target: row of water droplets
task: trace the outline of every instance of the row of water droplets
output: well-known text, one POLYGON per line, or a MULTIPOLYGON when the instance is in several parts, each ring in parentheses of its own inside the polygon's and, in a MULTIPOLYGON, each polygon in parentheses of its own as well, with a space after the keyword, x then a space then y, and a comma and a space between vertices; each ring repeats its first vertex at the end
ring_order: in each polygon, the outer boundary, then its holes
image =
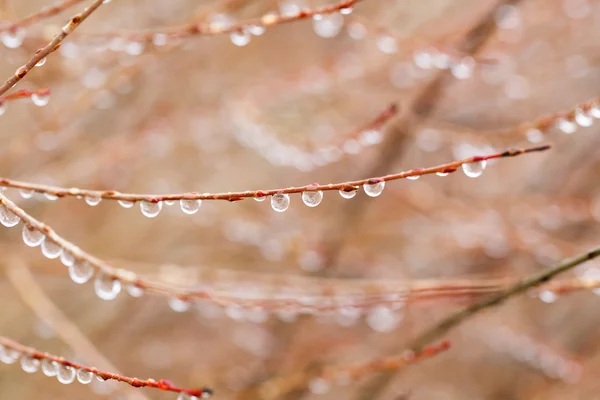
POLYGON ((96 375, 92 372, 84 369, 79 369, 66 365, 57 362, 46 358, 40 359, 27 354, 23 354, 16 350, 0 344, 0 361, 6 364, 13 364, 20 360, 22 370, 28 373, 34 373, 41 369, 43 374, 49 377, 56 377, 59 382, 63 384, 68 384, 73 383, 76 379, 79 383, 86 384, 90 384, 95 376, 100 382, 105 380, 101 377, 96 375))
POLYGON ((600 120, 600 104, 594 102, 589 109, 584 111, 582 108, 578 108, 575 112, 573 120, 563 117, 558 118, 551 126, 544 130, 537 128, 531 128, 526 131, 525 135, 529 142, 534 143, 542 142, 545 131, 558 131, 568 135, 572 134, 577 131, 578 127, 585 128, 592 127, 595 118, 600 120))

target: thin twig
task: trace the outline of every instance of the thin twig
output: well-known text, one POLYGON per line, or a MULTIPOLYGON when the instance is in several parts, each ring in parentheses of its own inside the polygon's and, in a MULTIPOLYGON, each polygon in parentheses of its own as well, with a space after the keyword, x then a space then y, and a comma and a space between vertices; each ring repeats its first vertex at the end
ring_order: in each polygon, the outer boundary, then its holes
POLYGON ((41 88, 34 91, 24 90, 19 90, 8 95, 4 96, 0 96, 0 106, 7 102, 25 98, 30 98, 35 95, 40 96, 46 96, 50 95, 50 89, 46 88, 41 88))
POLYGON ((0 336, 0 346, 3 346, 3 350, 8 349, 16 351, 20 356, 25 355, 40 361, 45 360, 51 361, 61 366, 73 368, 76 371, 85 371, 91 373, 105 381, 112 380, 129 384, 131 386, 139 388, 143 387, 154 388, 165 391, 180 393, 185 393, 192 396, 207 398, 213 394, 213 390, 207 387, 199 389, 190 389, 182 388, 172 385, 168 380, 162 379, 158 381, 151 379, 144 380, 104 371, 94 367, 84 365, 67 360, 61 357, 37 350, 33 348, 25 346, 6 337, 0 336))
POLYGON ((29 71, 35 67, 38 62, 59 48, 61 42, 71 33, 88 17, 103 4, 104 0, 93 0, 95 1, 91 4, 80 13, 74 16, 62 27, 61 32, 56 35, 46 46, 38 50, 28 62, 17 69, 15 73, 0 86, 0 96, 16 85, 29 71))
POLYGON ((53 4, 42 8, 38 11, 29 15, 21 20, 11 23, 6 26, 0 26, 0 31, 13 32, 19 28, 23 28, 42 20, 58 14, 79 3, 83 2, 85 0, 63 0, 53 4))
POLYGON ((344 191, 348 192, 355 191, 359 186, 369 185, 413 177, 438 173, 445 174, 453 173, 460 167, 465 164, 477 163, 489 160, 516 156, 529 153, 545 151, 551 149, 550 144, 528 148, 512 149, 483 156, 475 156, 432 167, 420 169, 413 169, 399 173, 359 180, 324 185, 314 184, 296 187, 252 191, 217 193, 207 193, 201 194, 194 192, 175 194, 154 195, 150 194, 123 193, 113 190, 104 191, 57 187, 13 180, 6 178, 0 178, 0 186, 10 187, 19 189, 30 190, 59 197, 84 197, 126 201, 132 202, 141 201, 156 203, 164 201, 189 200, 226 200, 231 202, 242 200, 246 198, 260 198, 280 194, 288 194, 301 193, 307 191, 344 191))

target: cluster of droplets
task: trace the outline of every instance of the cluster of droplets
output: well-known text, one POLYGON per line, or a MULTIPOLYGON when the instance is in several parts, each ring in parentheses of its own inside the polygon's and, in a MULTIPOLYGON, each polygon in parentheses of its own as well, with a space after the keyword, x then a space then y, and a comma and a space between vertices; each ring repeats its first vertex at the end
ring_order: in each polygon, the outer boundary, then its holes
POLYGON ((24 354, 16 350, 0 344, 0 361, 6 364, 13 364, 19 361, 22 369, 28 373, 35 373, 41 370, 43 374, 49 377, 56 377, 59 382, 63 384, 69 384, 77 381, 82 384, 90 384, 95 376, 99 380, 103 381, 104 379, 96 375, 92 372, 82 368, 78 369, 71 366, 56 362, 47 358, 41 358, 35 357, 29 354, 24 354))
POLYGON ((585 109, 581 108, 576 108, 573 118, 561 117, 557 118, 552 125, 545 128, 533 127, 526 130, 525 135, 528 141, 532 143, 538 143, 542 141, 545 133, 556 131, 569 135, 575 133, 579 127, 584 128, 592 127, 594 120, 600 120, 600 103, 594 101, 590 107, 585 109))

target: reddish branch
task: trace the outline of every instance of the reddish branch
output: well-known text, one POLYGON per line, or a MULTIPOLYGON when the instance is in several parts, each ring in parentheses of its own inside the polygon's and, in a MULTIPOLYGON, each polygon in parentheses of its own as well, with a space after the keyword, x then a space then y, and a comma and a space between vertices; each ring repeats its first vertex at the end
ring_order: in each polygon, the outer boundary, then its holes
POLYGON ((92 373, 103 380, 112 380, 122 382, 138 388, 145 387, 179 393, 186 393, 191 396, 207 398, 213 394, 213 390, 207 387, 199 389, 188 389, 175 386, 169 381, 164 379, 157 380, 151 379, 143 380, 114 373, 103 371, 96 368, 76 363, 48 353, 42 352, 30 347, 25 346, 5 337, 0 336, 0 345, 18 352, 21 355, 27 355, 38 360, 47 360, 52 361, 59 365, 85 371, 92 373))
POLYGON ((38 11, 29 15, 21 20, 11 23, 8 26, 0 27, 0 31, 4 31, 13 32, 19 28, 23 28, 30 25, 34 23, 53 16, 58 14, 75 5, 84 1, 85 0, 63 0, 56 3, 42 8, 38 11))
POLYGON ((46 96, 50 94, 50 89, 46 88, 42 88, 35 91, 23 90, 19 90, 8 95, 4 96, 0 96, 0 105, 4 104, 5 102, 12 101, 24 98, 30 98, 34 95, 42 96, 46 96))
POLYGON ((35 67, 38 62, 58 49, 62 41, 71 33, 88 17, 98 8, 103 4, 104 0, 94 0, 92 4, 91 4, 80 13, 74 16, 62 27, 61 32, 56 35, 46 46, 38 50, 32 58, 28 62, 17 69, 13 75, 0 86, 0 96, 16 85, 22 78, 26 76, 29 71, 35 67))
POLYGON ((543 145, 534 147, 508 150, 484 156, 475 156, 432 167, 413 169, 404 172, 359 180, 324 185, 312 184, 303 186, 264 190, 220 193, 207 193, 201 194, 194 192, 175 194, 154 195, 150 194, 123 193, 113 190, 102 191, 98 190, 90 190, 75 188, 65 188, 13 180, 6 178, 0 178, 0 186, 34 191, 38 193, 44 193, 60 197, 76 197, 80 196, 113 200, 132 201, 130 202, 143 201, 154 203, 165 201, 186 200, 217 200, 238 201, 247 198, 258 198, 280 194, 288 194, 301 193, 307 191, 353 191, 366 184, 372 184, 437 173, 449 174, 454 172, 464 164, 476 163, 489 160, 516 156, 529 153, 545 151, 550 149, 551 145, 543 145))

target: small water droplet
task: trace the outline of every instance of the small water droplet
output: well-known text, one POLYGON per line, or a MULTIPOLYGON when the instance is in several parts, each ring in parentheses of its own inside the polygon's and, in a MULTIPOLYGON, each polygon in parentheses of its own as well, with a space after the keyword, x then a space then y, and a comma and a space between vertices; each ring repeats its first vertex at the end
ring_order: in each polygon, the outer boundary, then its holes
POLYGON ((266 200, 267 196, 261 196, 259 197, 253 197, 253 199, 257 202, 264 202, 266 200))
MULTIPOLYGON (((600 105, 596 104, 593 104, 590 109, 589 112, 589 114, 593 117, 597 119, 600 119, 600 105)), ((0 114, 1 116, 1 111, 0 114)))
POLYGON ((41 362, 41 369, 44 375, 45 375, 49 377, 57 376, 58 366, 54 361, 47 359, 43 359, 41 362))
POLYGON ((591 116, 587 113, 583 112, 580 108, 576 111, 575 118, 575 122, 582 127, 589 127, 593 125, 593 120, 591 116))
POLYGON ((288 194, 279 193, 274 195, 273 195, 271 199, 271 205, 273 209, 274 210, 278 212, 283 212, 287 210, 290 204, 290 198, 288 194))
POLYGON ((153 218, 159 215, 160 212, 162 208, 162 202, 154 202, 142 201, 140 204, 141 211, 143 215, 149 218, 153 218))
POLYGON ((245 46, 250 42, 251 36, 248 32, 242 31, 231 32, 230 37, 232 43, 236 45, 241 47, 245 46))
POLYGON ((57 370, 57 374, 56 375, 59 382, 63 384, 68 384, 73 383, 76 377, 76 373, 75 369, 69 366, 61 365, 59 365, 57 370))
POLYGON ((395 312, 389 308, 384 306, 378 306, 371 309, 368 313, 366 317, 367 324, 374 330, 381 333, 393 331, 397 326, 401 319, 401 317, 395 312))
POLYGON ((118 280, 108 276, 104 274, 99 274, 96 278, 94 282, 94 286, 96 294, 100 299, 107 300, 112 300, 117 297, 121 290, 121 282, 118 280))
POLYGON ((72 253, 68 251, 64 250, 63 251, 60 255, 60 259, 63 264, 64 265, 68 267, 72 266, 74 263, 75 259, 72 253))
POLYGON ((387 35, 379 36, 376 40, 376 44, 378 48, 382 53, 389 54, 393 54, 397 52, 397 44, 395 38, 392 37, 387 35))
POLYGON ((200 209, 202 202, 201 200, 189 200, 184 199, 180 200, 180 204, 181 210, 186 214, 190 214, 188 215, 194 214, 200 209))
POLYGON ((77 260, 70 266, 68 268, 69 275, 72 281, 78 284, 83 284, 87 282, 92 277, 94 273, 94 269, 92 265, 85 261, 77 260))
POLYGON ((315 379, 311 379, 308 386, 311 393, 316 394, 323 394, 327 393, 330 389, 330 385, 328 381, 322 378, 313 378, 315 379))
POLYGON ((102 200, 102 198, 100 197, 95 197, 87 196, 86 198, 85 196, 85 201, 88 205, 93 206, 97 206, 102 200))
POLYGON ((178 397, 177 395, 177 400, 191 400, 190 398, 191 396, 189 394, 185 393, 179 393, 178 397))
POLYGON ((542 290, 538 295, 541 301, 545 303, 551 303, 555 302, 558 298, 558 296, 553 292, 549 290, 542 290))
POLYGON ((58 196, 50 193, 45 193, 43 194, 45 198, 51 201, 54 201, 58 199, 58 196))
POLYGON ((33 373, 37 372, 40 366, 40 362, 39 360, 28 355, 27 355, 21 358, 21 366, 23 370, 24 371, 28 373, 33 373))
POLYGON ((59 257, 63 250, 63 248, 58 244, 46 237, 46 238, 41 244, 41 248, 42 254, 46 257, 50 259, 54 259, 59 257))
POLYGON ((27 225, 23 225, 22 237, 25 244, 30 247, 35 247, 40 245, 44 241, 45 237, 42 232, 35 229, 30 229, 27 225))
POLYGON ((353 9, 352 7, 345 7, 340 9, 340 13, 343 15, 348 15, 352 13, 353 9))
POLYGON ((372 183, 366 183, 362 186, 366 194, 371 197, 376 197, 380 195, 383 191, 385 186, 385 181, 378 181, 380 182, 372 183))
POLYGON ((323 38, 331 38, 337 36, 341 30, 344 24, 344 19, 342 15, 337 13, 333 13, 325 16, 317 15, 313 16, 313 29, 317 35, 323 38))
POLYGON ((259 36, 265 33, 265 28, 262 26, 260 25, 253 25, 249 27, 248 30, 252 35, 259 36))
POLYGON ((164 202, 167 206, 171 206, 175 204, 176 201, 174 200, 165 200, 164 202))
POLYGON ((459 62, 451 66, 451 71, 453 75, 456 79, 463 80, 470 78, 472 76, 475 64, 473 58, 469 57, 465 57, 459 62))
POLYGON ((88 384, 92 382, 94 375, 95 374, 91 372, 86 370, 80 369, 78 370, 77 371, 77 380, 82 384, 88 384))
POLYGON ((527 140, 531 143, 540 143, 543 139, 543 133, 538 129, 532 128, 527 130, 525 135, 526 135, 527 140))
POLYGON ((20 221, 20 217, 15 214, 4 206, 0 204, 0 223, 6 227, 13 227, 17 225, 20 221))
POLYGON ((27 199, 32 198, 35 192, 33 190, 21 189, 19 192, 22 198, 27 199))
POLYGON ((356 195, 358 191, 356 189, 351 191, 339 190, 339 192, 340 196, 346 199, 350 199, 356 196, 356 195))
POLYGON ((173 311, 178 312, 185 312, 189 310, 191 305, 191 304, 188 300, 175 297, 173 298, 169 298, 168 302, 169 306, 173 311))
POLYGON ((124 208, 128 209, 133 207, 135 203, 133 201, 123 200, 117 200, 118 204, 122 206, 124 208))
POLYGON ((31 99, 34 105, 41 107, 45 106, 49 103, 50 97, 50 93, 48 92, 46 93, 34 93, 31 95, 31 99))
POLYGON ((21 28, 16 29, 11 31, 5 31, 0 33, 0 39, 5 46, 12 49, 20 47, 23 42, 25 35, 25 30, 21 28))
POLYGON ((462 168, 465 175, 471 178, 476 178, 480 176, 481 176, 485 169, 487 164, 486 159, 482 161, 462 164, 462 168))
POLYGON ((556 128, 557 128, 561 131, 566 134, 570 134, 574 133, 577 129, 577 125, 571 121, 568 120, 563 118, 559 118, 555 123, 556 128))
POLYGON ((436 172, 436 175, 442 177, 448 176, 450 174, 447 172, 436 172))
POLYGON ((3 347, 5 346, 0 345, 0 361, 6 364, 12 364, 16 362, 19 358, 22 354, 16 350, 9 348, 3 347))
POLYGON ((320 191, 306 191, 302 193, 302 199, 305 205, 309 206, 310 207, 314 207, 318 206, 321 202, 323 198, 323 192, 319 190, 320 191))
POLYGON ((413 176, 408 176, 407 179, 410 180, 417 180, 421 177, 419 175, 415 175, 413 176))
POLYGON ((137 298, 142 296, 144 292, 143 288, 135 284, 130 284, 126 285, 126 290, 131 297, 133 297, 137 298))
POLYGON ((45 58, 47 57, 43 57, 43 58, 39 60, 36 64, 36 67, 40 67, 44 65, 45 64, 47 59, 45 58))

